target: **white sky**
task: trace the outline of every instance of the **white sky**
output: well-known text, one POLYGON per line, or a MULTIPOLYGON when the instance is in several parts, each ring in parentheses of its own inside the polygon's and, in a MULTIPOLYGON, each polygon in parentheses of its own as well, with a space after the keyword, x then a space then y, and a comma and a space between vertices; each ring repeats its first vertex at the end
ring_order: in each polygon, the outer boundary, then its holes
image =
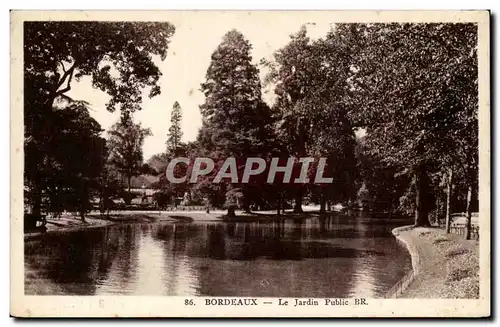
MULTIPOLYGON (((145 140, 143 151, 146 161, 154 154, 163 152, 170 123, 170 112, 174 102, 178 100, 183 112, 182 129, 184 142, 194 140, 201 125, 201 118, 199 107, 204 101, 204 94, 199 91, 201 83, 205 82, 205 75, 210 62, 211 55, 221 41, 223 34, 234 28, 240 31, 249 40, 253 47, 252 55, 255 65, 263 58, 271 59, 274 52, 288 43, 290 34, 297 32, 303 24, 310 23, 310 21, 297 19, 290 19, 290 15, 275 19, 264 19, 260 16, 246 15, 225 15, 215 23, 207 24, 207 20, 190 17, 191 19, 181 18, 171 21, 176 27, 176 31, 171 41, 167 57, 164 62, 158 61, 159 67, 163 75, 159 81, 162 93, 150 100, 145 94, 143 98, 142 110, 134 115, 136 121, 140 121, 144 127, 149 127, 154 135, 145 140)), ((91 114, 101 125, 103 129, 108 129, 119 117, 119 112, 110 113, 104 108, 109 98, 104 92, 92 88, 89 76, 78 82, 74 81, 71 90, 68 95, 75 99, 85 100, 91 103, 92 110, 91 114)), ((314 25, 307 25, 310 38, 323 37, 330 28, 331 20, 322 22, 316 21, 314 25)), ((264 95, 267 102, 272 101, 272 91, 264 95)))

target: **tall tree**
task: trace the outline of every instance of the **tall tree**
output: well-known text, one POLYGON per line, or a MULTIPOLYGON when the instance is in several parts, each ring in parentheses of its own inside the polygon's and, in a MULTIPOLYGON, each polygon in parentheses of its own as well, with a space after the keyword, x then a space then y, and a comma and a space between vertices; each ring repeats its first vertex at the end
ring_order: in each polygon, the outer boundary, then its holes
MULTIPOLYGON (((326 198, 341 202, 354 197, 355 150, 355 140, 353 128, 348 113, 348 83, 353 51, 344 40, 348 33, 330 32, 325 39, 314 41, 308 37, 306 28, 304 25, 297 33, 292 35, 289 43, 274 54, 274 61, 266 64, 271 70, 266 80, 275 84, 276 100, 273 107, 278 122, 277 126, 280 139, 285 140, 287 152, 296 157, 314 156, 328 158, 327 170, 330 176, 334 178, 334 184, 320 186, 321 208, 324 212, 326 198)), ((306 188, 300 185, 295 187, 295 201, 294 212, 301 212, 302 197, 306 188)))
POLYGON ((121 174, 126 177, 128 193, 127 198, 130 196, 131 184, 132 177, 137 176, 143 171, 143 153, 142 148, 145 138, 151 135, 151 131, 147 128, 143 128, 140 123, 134 123, 131 117, 130 117, 125 120, 121 120, 113 125, 108 132, 109 136, 108 145, 110 153, 110 161, 121 174))
POLYGON ((173 106, 171 113, 171 118, 170 122, 171 124, 169 128, 167 143, 167 153, 170 153, 176 155, 181 146, 181 141, 183 133, 181 127, 182 113, 181 108, 178 102, 176 101, 173 106))
POLYGON ((54 100, 70 91, 73 83, 85 76, 91 76, 93 86, 107 93, 111 97, 106 107, 110 112, 118 108, 127 116, 129 112, 140 109, 143 88, 150 88, 149 97, 155 96, 161 92, 157 82, 161 74, 153 59, 153 55, 165 59, 170 38, 174 32, 174 28, 169 22, 65 22, 47 21, 45 22, 24 22, 24 109, 25 131, 27 159, 25 166, 32 194, 33 212, 39 214, 45 178, 41 166, 46 158, 46 149, 51 146, 51 138, 58 133, 58 126, 54 123, 53 106, 54 100))
MULTIPOLYGON (((310 140, 309 130, 311 114, 310 109, 315 110, 310 106, 305 105, 305 99, 308 94, 311 94, 312 84, 317 80, 315 77, 315 71, 321 61, 320 57, 315 54, 305 26, 303 26, 299 32, 291 36, 291 40, 286 46, 279 50, 274 55, 274 62, 267 65, 271 68, 267 80, 276 84, 275 89, 276 99, 273 108, 278 119, 278 134, 280 138, 286 140, 287 152, 291 155, 297 157, 305 157, 307 154, 307 144, 310 140)), ((298 186, 295 191, 295 197, 294 212, 302 212, 302 200, 305 188, 298 186)))
POLYGON ((101 126, 90 116, 86 103, 77 100, 65 108, 54 111, 54 122, 59 128, 59 133, 52 138, 51 147, 47 148, 46 159, 41 165, 45 178, 45 187, 44 192, 48 201, 48 211, 58 214, 64 210, 79 212, 81 219, 85 221, 85 214, 89 209, 90 201, 94 195, 97 195, 100 187, 100 177, 104 167, 106 155, 106 142, 100 135, 102 131, 101 126))
POLYGON ((415 189, 415 226, 429 225, 429 212, 432 193, 429 176, 433 169, 441 164, 449 167, 451 161, 462 167, 468 167, 466 176, 474 177, 477 166, 476 158, 477 136, 477 59, 476 53, 477 39, 477 25, 460 24, 377 24, 356 26, 362 31, 358 43, 363 42, 357 62, 354 66, 355 76, 352 80, 357 96, 355 100, 359 121, 367 130, 367 141, 374 152, 385 161, 402 167, 402 173, 413 176, 415 189), (456 154, 463 152, 460 160, 456 154))
MULTIPOLYGON (((200 133, 202 142, 207 144, 207 148, 212 150, 213 156, 222 159, 230 156, 235 157, 238 163, 244 162, 247 157, 266 155, 267 147, 266 142, 270 135, 270 111, 263 101, 261 95, 261 85, 256 66, 252 65, 251 45, 239 31, 232 30, 225 34, 221 43, 212 55, 212 60, 206 74, 206 82, 201 85, 206 98, 204 103, 200 108, 203 119, 203 127, 200 133)), ((245 210, 249 210, 249 185, 228 185, 242 191, 245 210)))
POLYGON ((373 154, 371 150, 366 143, 366 137, 358 138, 356 153, 358 164, 360 187, 358 191, 358 196, 359 204, 362 205, 364 210, 379 212, 392 213, 403 209, 400 205, 400 199, 405 193, 408 187, 409 183, 407 176, 401 175, 397 175, 401 168, 390 164, 373 154))

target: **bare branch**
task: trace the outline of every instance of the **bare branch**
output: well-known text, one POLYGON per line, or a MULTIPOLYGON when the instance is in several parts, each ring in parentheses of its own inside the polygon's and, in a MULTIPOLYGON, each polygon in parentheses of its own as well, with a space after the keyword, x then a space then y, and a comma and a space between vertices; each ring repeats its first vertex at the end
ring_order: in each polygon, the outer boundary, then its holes
POLYGON ((64 74, 65 73, 67 72, 63 62, 61 61, 58 62, 61 64, 64 74))
MULTIPOLYGON (((64 75, 62 81, 63 83, 66 79, 67 73, 69 73, 69 77, 67 79, 67 86, 63 89, 60 90, 56 92, 54 97, 56 97, 71 90, 71 86, 70 84, 73 76, 74 68, 75 70, 75 65, 73 65, 64 75)), ((62 84, 61 82, 60 85, 59 84, 58 89, 62 84)))
POLYGON ((56 86, 53 92, 54 92, 55 96, 56 96, 65 92, 69 91, 69 89, 63 92, 57 90, 59 90, 59 89, 64 83, 69 76, 69 79, 67 83, 67 87, 65 88, 69 88, 70 86, 70 82, 72 78, 73 72, 76 66, 76 61, 71 67, 71 68, 65 71, 62 77, 56 86))

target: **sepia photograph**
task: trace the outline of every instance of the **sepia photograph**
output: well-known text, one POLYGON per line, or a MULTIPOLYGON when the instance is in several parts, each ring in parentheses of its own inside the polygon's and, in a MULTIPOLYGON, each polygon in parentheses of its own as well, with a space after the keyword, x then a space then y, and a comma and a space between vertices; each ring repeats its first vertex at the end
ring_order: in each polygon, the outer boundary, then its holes
POLYGON ((11 11, 11 197, 11 314, 18 317, 179 316, 411 316, 484 317, 490 315, 490 184, 489 11, 407 12, 179 11, 119 12, 11 11))

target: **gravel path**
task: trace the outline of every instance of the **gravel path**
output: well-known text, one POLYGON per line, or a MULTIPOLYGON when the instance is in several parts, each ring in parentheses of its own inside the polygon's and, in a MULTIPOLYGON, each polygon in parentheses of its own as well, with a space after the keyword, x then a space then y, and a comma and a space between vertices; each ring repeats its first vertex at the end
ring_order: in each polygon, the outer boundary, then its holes
POLYGON ((420 258, 420 271, 411 285, 403 293, 399 298, 478 298, 479 294, 479 242, 472 240, 468 241, 459 236, 451 234, 446 234, 443 229, 433 228, 417 228, 406 231, 400 232, 399 236, 407 241, 412 243, 420 258))

